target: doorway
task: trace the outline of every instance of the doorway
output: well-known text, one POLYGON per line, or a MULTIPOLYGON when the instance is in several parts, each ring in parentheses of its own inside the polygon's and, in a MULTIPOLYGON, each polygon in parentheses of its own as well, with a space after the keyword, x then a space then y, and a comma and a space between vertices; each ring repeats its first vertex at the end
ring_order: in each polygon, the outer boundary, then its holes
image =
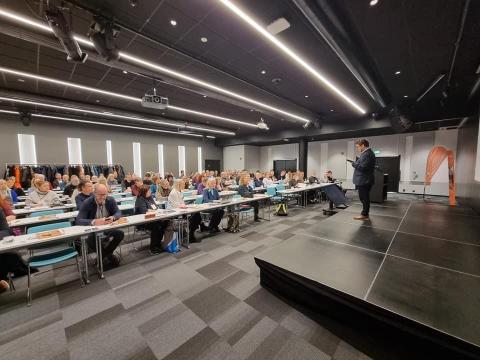
POLYGON ((212 171, 216 171, 220 172, 220 160, 209 160, 205 159, 205 170, 212 171))
POLYGON ((376 157, 376 163, 377 167, 384 173, 389 175, 388 178, 387 191, 392 192, 398 192, 399 188, 400 174, 400 155, 396 156, 376 157))

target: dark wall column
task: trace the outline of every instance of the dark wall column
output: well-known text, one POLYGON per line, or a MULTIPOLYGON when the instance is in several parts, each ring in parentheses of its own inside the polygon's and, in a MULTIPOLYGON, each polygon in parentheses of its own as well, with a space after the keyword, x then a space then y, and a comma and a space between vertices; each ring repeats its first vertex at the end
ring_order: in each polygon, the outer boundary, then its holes
POLYGON ((298 161, 299 167, 299 171, 303 171, 305 174, 305 176, 308 176, 307 172, 307 168, 308 148, 308 142, 306 138, 302 138, 299 142, 299 163, 298 161))

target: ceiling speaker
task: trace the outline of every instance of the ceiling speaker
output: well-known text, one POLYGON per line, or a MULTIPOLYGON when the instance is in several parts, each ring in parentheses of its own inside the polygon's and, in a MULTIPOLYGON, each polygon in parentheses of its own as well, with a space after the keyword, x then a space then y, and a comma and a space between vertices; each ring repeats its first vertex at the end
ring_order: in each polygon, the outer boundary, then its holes
POLYGON ((30 126, 31 120, 31 113, 27 111, 24 111, 20 112, 20 119, 23 125, 27 127, 28 126, 30 126))
POLYGON ((406 115, 400 112, 400 110, 396 107, 389 111, 389 117, 391 125, 391 126, 396 132, 401 133, 407 131, 413 126, 414 122, 406 115))

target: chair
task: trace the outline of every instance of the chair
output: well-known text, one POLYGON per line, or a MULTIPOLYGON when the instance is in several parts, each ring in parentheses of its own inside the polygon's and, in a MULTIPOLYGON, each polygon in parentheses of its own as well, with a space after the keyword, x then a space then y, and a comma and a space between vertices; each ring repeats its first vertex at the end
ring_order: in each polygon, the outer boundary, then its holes
POLYGON ((122 194, 111 194, 110 196, 115 199, 121 198, 123 197, 122 194))
MULTIPOLYGON (((73 246, 69 246, 63 249, 47 253, 35 256, 33 254, 34 249, 43 248, 47 248, 47 246, 28 249, 29 250, 30 256, 27 262, 28 270, 27 293, 27 305, 31 306, 31 274, 30 270, 32 266, 37 268, 54 265, 58 263, 64 262, 75 257, 77 269, 79 273, 82 287, 84 284, 78 260, 78 254, 76 250, 73 246)), ((29 228, 26 234, 33 234, 46 231, 70 227, 71 226, 70 222, 59 222, 56 223, 41 225, 29 228)))
POLYGON ((28 216, 30 217, 34 217, 50 215, 60 214, 64 212, 62 209, 56 209, 52 210, 46 210, 33 212, 28 216))
POLYGON ((203 196, 197 196, 195 201, 195 205, 196 204, 200 205, 203 204, 203 196))
POLYGON ((271 196, 270 200, 273 204, 284 201, 282 200, 284 199, 280 196, 277 196, 277 187, 275 186, 271 186, 273 187, 267 187, 267 192, 266 190, 267 195, 271 196))

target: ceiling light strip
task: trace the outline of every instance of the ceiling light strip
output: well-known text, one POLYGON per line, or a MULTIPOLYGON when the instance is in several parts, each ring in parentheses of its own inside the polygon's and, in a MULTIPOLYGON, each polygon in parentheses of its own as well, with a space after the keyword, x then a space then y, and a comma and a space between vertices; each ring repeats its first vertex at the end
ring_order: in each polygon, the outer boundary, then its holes
POLYGON ((295 61, 316 78, 319 80, 332 91, 340 97, 361 114, 366 114, 366 110, 363 108, 347 95, 316 69, 299 56, 292 50, 261 26, 247 14, 229 0, 219 0, 229 9, 268 40, 276 46, 295 61))
POLYGON ((208 117, 225 121, 234 123, 248 126, 257 128, 258 126, 255 124, 247 123, 229 118, 219 116, 201 112, 188 109, 180 107, 169 105, 168 108, 170 110, 179 111, 194 114, 200 116, 208 117))
POLYGON ((218 130, 210 128, 206 128, 181 124, 177 124, 165 122, 154 120, 122 115, 106 112, 102 112, 89 110, 85 109, 75 108, 50 104, 42 103, 31 101, 13 98, 4 97, 0 96, 0 101, 10 101, 16 103, 26 104, 34 106, 39 106, 83 113, 86 113, 100 116, 132 120, 143 122, 150 123, 157 125, 165 125, 177 128, 190 128, 202 131, 230 135, 236 135, 236 133, 234 132, 222 130, 218 130))
POLYGON ((146 128, 119 124, 115 124, 99 122, 87 120, 69 118, 56 116, 47 115, 39 114, 31 114, 32 117, 38 117, 42 118, 62 120, 72 122, 92 124, 97 125, 114 127, 131 129, 148 131, 164 133, 172 134, 182 136, 204 137, 203 135, 197 134, 193 134, 177 132, 170 131, 166 130, 146 128))
MULTIPOLYGON (((246 96, 236 93, 216 85, 179 72, 163 66, 158 65, 125 52, 121 51, 120 54, 121 59, 127 60, 132 63, 139 64, 154 70, 159 71, 198 85, 202 87, 210 89, 258 106, 304 122, 310 122, 310 120, 306 118, 284 110, 269 105, 255 100, 246 96)), ((52 33, 54 32, 47 26, 40 22, 34 21, 7 11, 0 9, 0 15, 24 24, 52 33)), ((93 43, 84 37, 78 35, 74 35, 74 39, 78 41, 80 44, 93 47, 93 43)))

